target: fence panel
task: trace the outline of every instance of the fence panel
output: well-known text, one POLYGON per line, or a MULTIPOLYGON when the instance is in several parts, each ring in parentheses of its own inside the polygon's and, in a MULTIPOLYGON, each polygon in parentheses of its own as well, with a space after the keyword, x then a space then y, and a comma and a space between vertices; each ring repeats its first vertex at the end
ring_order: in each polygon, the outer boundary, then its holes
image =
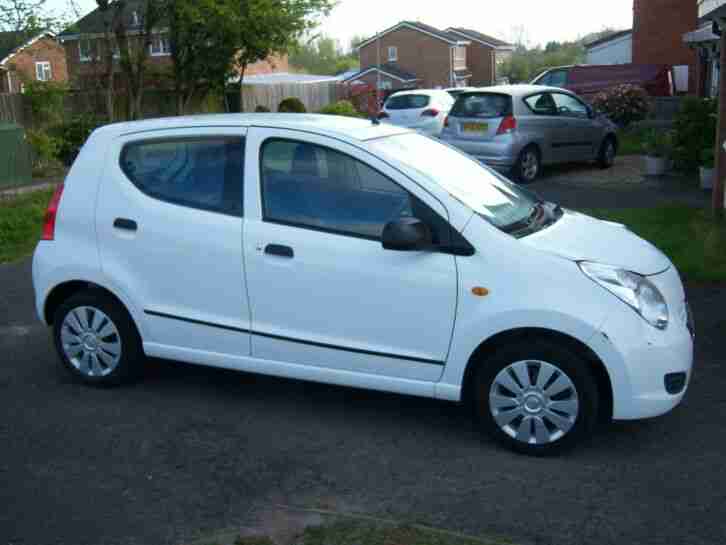
POLYGON ((24 114, 23 97, 19 94, 0 94, 0 121, 4 121, 23 125, 24 119, 24 114))
POLYGON ((309 112, 315 112, 336 101, 340 94, 338 82, 319 82, 315 83, 285 83, 263 84, 242 84, 242 110, 246 112, 252 112, 259 106, 263 106, 272 111, 277 111, 279 104, 283 99, 292 97, 299 98, 309 112))

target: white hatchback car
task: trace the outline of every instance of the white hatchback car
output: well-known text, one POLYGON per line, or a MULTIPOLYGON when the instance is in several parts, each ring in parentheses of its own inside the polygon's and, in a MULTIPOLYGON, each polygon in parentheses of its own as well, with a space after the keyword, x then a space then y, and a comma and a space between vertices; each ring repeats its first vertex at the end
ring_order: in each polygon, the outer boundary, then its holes
POLYGON ((414 91, 400 91, 390 96, 385 102, 379 117, 381 121, 402 127, 414 129, 423 134, 430 136, 438 136, 442 131, 449 112, 455 103, 455 99, 447 92, 443 90, 416 90, 414 91))
POLYGON ((255 114, 176 118, 110 125, 93 132, 50 205, 32 268, 39 319, 52 326, 61 363, 77 378, 94 385, 115 384, 139 376, 146 356, 272 375, 472 403, 485 429, 512 449, 531 454, 552 453, 589 434, 599 418, 636 419, 664 414, 680 403, 690 378, 693 351, 692 324, 679 274, 666 256, 622 226, 594 219, 539 200, 458 150, 412 131, 356 119, 296 114, 255 114))

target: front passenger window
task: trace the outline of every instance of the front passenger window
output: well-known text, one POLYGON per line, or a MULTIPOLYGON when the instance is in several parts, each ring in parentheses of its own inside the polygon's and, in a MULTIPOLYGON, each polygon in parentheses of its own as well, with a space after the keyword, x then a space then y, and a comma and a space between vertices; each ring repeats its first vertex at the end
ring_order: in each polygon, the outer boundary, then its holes
POLYGON ((309 143, 278 139, 265 142, 262 151, 262 187, 264 220, 376 240, 380 239, 384 227, 388 222, 402 217, 413 216, 415 199, 404 189, 384 175, 362 162, 335 150, 309 143))
POLYGON ((587 106, 579 100, 573 96, 562 93, 553 93, 553 98, 557 108, 558 113, 561 115, 571 117, 586 118, 589 116, 587 106))

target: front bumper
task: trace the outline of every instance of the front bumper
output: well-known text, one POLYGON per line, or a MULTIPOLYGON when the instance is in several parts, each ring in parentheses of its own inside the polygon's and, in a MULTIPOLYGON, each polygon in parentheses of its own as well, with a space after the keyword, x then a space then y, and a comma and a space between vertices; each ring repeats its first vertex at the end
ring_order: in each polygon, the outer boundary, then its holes
POLYGON ((669 271, 649 278, 661 289, 669 305, 670 317, 668 328, 661 331, 648 324, 635 312, 626 307, 615 316, 611 316, 591 342, 592 347, 606 365, 613 391, 613 420, 630 420, 654 417, 667 413, 680 404, 686 394, 692 373, 694 346, 694 329, 680 279, 675 268, 671 267, 669 271))

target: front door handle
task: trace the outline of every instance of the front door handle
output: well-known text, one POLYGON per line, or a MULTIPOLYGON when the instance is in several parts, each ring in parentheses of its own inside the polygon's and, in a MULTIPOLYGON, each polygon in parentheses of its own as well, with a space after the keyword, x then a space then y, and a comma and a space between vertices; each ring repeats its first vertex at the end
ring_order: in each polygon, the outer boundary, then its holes
POLYGON ((275 244, 270 244, 265 247, 265 254, 272 255, 286 258, 290 258, 290 259, 294 257, 294 252, 292 248, 288 246, 275 244))
POLYGON ((138 227, 137 223, 135 221, 125 218, 116 218, 113 224, 115 228, 124 230, 129 231, 137 231, 138 227))

